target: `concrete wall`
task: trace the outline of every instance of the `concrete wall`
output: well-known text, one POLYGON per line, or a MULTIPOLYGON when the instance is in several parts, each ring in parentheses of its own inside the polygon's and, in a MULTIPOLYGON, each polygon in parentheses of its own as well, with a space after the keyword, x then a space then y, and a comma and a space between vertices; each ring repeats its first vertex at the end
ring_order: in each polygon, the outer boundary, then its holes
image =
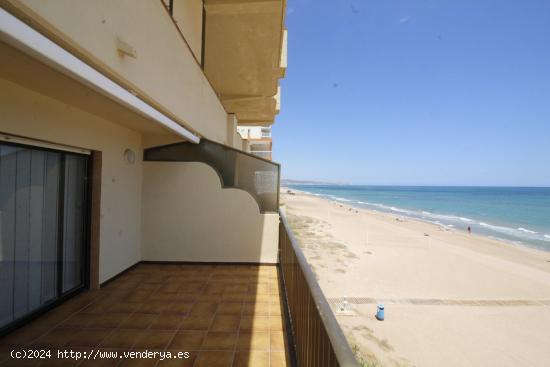
POLYGON ((142 162, 142 147, 170 143, 181 139, 167 135, 145 135, 52 98, 43 95, 4 79, 0 79, 0 131, 6 133, 94 150, 102 151, 100 246, 100 282, 107 280, 140 260, 259 262, 273 263, 277 261, 278 223, 278 214, 260 214, 255 200, 246 192, 235 189, 221 189, 219 178, 213 169, 202 163, 182 163, 142 162), (133 165, 126 162, 122 153, 128 148, 136 152, 136 161, 133 165))
POLYGON ((141 217, 142 139, 139 133, 24 88, 0 78, 0 131, 7 133, 90 149, 102 151, 103 156, 102 171, 100 249, 100 282, 104 281, 129 267, 141 259, 141 217), (136 154, 136 162, 132 165, 128 164, 122 155, 126 148, 132 149, 136 154))
MULTIPOLYGON (((143 99, 153 104, 189 128, 208 138, 222 143, 226 142, 226 112, 162 3, 155 0, 97 0, 91 1, 57 0, 53 1, 33 0, 6 0, 9 10, 31 20, 33 25, 40 31, 52 36, 64 47, 68 48, 103 73, 113 78, 138 94, 143 99), (136 50, 136 58, 126 56, 117 50, 117 41, 118 37, 136 50)), ((196 49, 198 24, 194 23, 182 28, 190 35, 189 44, 196 49)), ((189 1, 189 17, 195 17, 198 13, 196 0, 189 1)), ((179 19, 186 19, 180 14, 179 19)), ((178 4, 181 0, 176 2, 175 10, 178 4)))
POLYGON ((218 175, 211 167, 201 163, 144 162, 142 217, 143 226, 142 245, 143 260, 166 261, 262 262, 273 263, 277 262, 278 232, 278 214, 260 214, 256 201, 246 192, 236 189, 222 189, 218 175))
POLYGON ((227 139, 226 144, 239 150, 243 150, 243 140, 241 136, 237 130, 237 126, 238 122, 236 116, 233 114, 227 114, 227 139))
POLYGON ((240 135, 237 131, 234 132, 233 143, 233 147, 240 150, 244 150, 243 147, 243 140, 240 135))
POLYGON ((203 4, 202 0, 173 0, 173 16, 178 26, 188 43, 196 59, 200 62, 201 60, 202 44, 202 22, 203 4))

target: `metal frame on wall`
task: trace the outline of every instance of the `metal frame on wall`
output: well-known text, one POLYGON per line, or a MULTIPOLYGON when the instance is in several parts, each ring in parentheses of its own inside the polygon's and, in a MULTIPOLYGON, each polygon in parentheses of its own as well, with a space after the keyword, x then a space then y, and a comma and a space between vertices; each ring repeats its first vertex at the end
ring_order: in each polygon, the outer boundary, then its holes
POLYGON ((271 161, 207 139, 202 138, 199 144, 194 144, 187 142, 182 142, 149 148, 144 150, 144 161, 196 162, 202 162, 212 167, 219 176, 222 188, 236 188, 248 192, 256 201, 261 213, 278 213, 279 203, 280 175, 280 164, 271 161))

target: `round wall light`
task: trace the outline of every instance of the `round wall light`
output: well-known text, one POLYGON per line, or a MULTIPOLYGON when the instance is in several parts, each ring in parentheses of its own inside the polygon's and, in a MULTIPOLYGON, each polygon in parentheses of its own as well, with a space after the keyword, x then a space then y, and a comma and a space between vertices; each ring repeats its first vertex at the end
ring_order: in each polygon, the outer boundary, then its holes
POLYGON ((134 151, 130 149, 126 149, 124 152, 124 157, 128 164, 134 164, 135 162, 135 157, 136 159, 135 153, 134 151))

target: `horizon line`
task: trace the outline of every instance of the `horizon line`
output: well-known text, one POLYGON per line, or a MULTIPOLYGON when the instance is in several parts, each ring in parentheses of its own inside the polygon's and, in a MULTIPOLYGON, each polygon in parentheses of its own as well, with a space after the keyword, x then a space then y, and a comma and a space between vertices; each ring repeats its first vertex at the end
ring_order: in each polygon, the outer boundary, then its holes
POLYGON ((297 181, 290 184, 302 184, 321 185, 358 186, 376 186, 399 187, 465 187, 506 188, 550 188, 550 185, 486 185, 464 184, 459 185, 455 184, 451 185, 445 184, 377 184, 355 183, 343 183, 320 181, 305 180, 281 179, 281 182, 286 181, 297 181))

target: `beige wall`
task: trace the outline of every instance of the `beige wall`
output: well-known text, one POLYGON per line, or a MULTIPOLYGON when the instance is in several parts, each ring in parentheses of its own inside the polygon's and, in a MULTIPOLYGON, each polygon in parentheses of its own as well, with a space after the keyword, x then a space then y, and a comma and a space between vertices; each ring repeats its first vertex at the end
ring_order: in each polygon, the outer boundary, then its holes
POLYGON ((226 144, 239 150, 243 150, 243 140, 237 130, 238 120, 234 114, 227 114, 227 139, 226 144))
POLYGON ((250 145, 248 140, 243 139, 242 142, 242 150, 246 152, 249 152, 250 150, 250 145))
POLYGON ((230 146, 234 146, 235 140, 235 135, 237 127, 237 119, 235 115, 233 114, 229 114, 227 115, 226 136, 226 140, 225 144, 230 146))
POLYGON ((100 249, 100 282, 104 281, 129 267, 141 259, 140 243, 141 239, 141 182, 142 172, 141 153, 141 134, 60 102, 29 90, 0 78, 0 131, 84 148, 103 151, 102 171, 100 249), (123 153, 126 148, 132 149, 136 154, 136 164, 130 165, 124 160, 123 153))
POLYGON ((246 192, 236 189, 222 189, 218 175, 211 167, 201 163, 144 162, 142 219, 143 223, 142 249, 143 259, 156 261, 257 262, 275 263, 277 259, 278 235, 278 217, 276 213, 260 214, 256 201, 246 192))
POLYGON ((196 59, 201 63, 202 37, 202 27, 203 5, 202 0, 173 0, 173 16, 178 26, 188 43, 196 59))
POLYGON ((219 178, 213 169, 202 163, 142 162, 142 147, 170 143, 181 139, 167 135, 152 135, 142 136, 140 133, 25 88, 4 79, 0 79, 0 131, 7 133, 95 150, 103 152, 101 199, 100 250, 100 282, 107 280, 140 260, 260 262, 272 263, 277 262, 278 214, 260 214, 256 201, 246 192, 235 189, 221 189, 219 178), (136 163, 128 165, 123 156, 123 151, 128 148, 136 153, 136 163))
POLYGON ((243 140, 238 132, 235 130, 234 134, 233 143, 233 147, 240 150, 243 150, 243 140))
MULTIPOLYGON (((91 1, 57 0, 53 1, 35 0, 7 0, 13 9, 33 20, 33 24, 50 32, 88 58, 95 68, 108 75, 112 74, 126 83, 126 87, 137 92, 140 97, 154 102, 163 110, 191 129, 208 138, 222 143, 226 142, 226 113, 202 71, 161 2, 154 0, 97 0, 91 1), (117 37, 136 49, 136 58, 125 56, 117 51, 117 37)), ((197 24, 189 24, 190 44, 195 44, 197 24)), ((189 5, 190 11, 197 12, 194 0, 189 5)))

